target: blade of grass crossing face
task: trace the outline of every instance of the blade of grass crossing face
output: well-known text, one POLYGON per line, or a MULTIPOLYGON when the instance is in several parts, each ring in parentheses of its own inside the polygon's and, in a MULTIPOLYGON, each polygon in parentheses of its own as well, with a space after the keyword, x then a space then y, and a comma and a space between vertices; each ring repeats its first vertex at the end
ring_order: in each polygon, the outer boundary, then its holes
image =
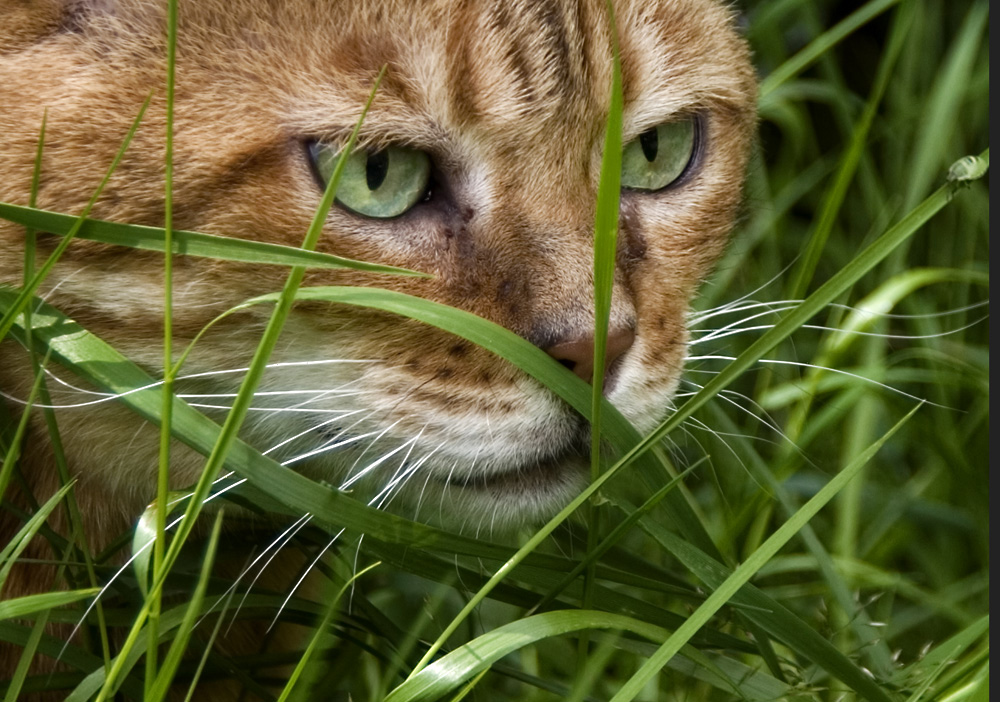
MULTIPOLYGON (((769 560, 824 506, 849 482, 897 430, 910 419, 920 406, 912 410, 881 438, 833 478, 760 546, 745 562, 735 569, 688 619, 614 696, 611 702, 628 702, 636 697, 646 685, 711 617, 715 615, 760 568, 769 560)), ((889 699, 883 692, 869 683, 859 689, 853 685, 855 691, 872 701, 889 699)), ((816 660, 817 665, 827 668, 828 661, 816 660)))
POLYGON ((595 217, 594 240, 594 304, 595 310, 593 387, 591 409, 592 438, 591 455, 591 478, 596 479, 600 469, 600 424, 603 390, 604 370, 617 244, 617 232, 619 215, 622 148, 622 81, 616 29, 612 8, 609 2, 608 7, 612 45, 611 98, 606 127, 595 217))
MULTIPOLYGON (((265 508, 299 517, 304 510, 315 514, 319 522, 328 525, 345 526, 396 543, 447 546, 456 552, 488 558, 506 558, 511 553, 509 549, 450 534, 426 525, 406 520, 362 503, 285 468, 241 442, 236 442, 226 460, 226 467, 243 475, 262 488, 261 499, 268 498, 265 508)), ((36 335, 40 342, 47 344, 55 358, 87 380, 119 396, 118 400, 149 421, 158 423, 159 397, 155 381, 120 354, 57 311, 36 298, 36 335)), ((220 427, 179 398, 175 398, 174 423, 177 438, 201 453, 208 454, 216 443, 220 427)), ((14 293, 0 288, 0 309, 14 301, 14 293)), ((15 326, 13 336, 18 337, 19 327, 15 326)), ((363 289, 347 288, 353 292, 363 289)))
POLYGON ((183 230, 173 230, 171 248, 166 247, 164 228, 89 219, 80 224, 78 217, 6 203, 0 203, 0 218, 54 235, 65 236, 76 227, 74 237, 108 244, 161 252, 171 250, 176 254, 267 265, 291 266, 296 265, 333 269, 354 269, 368 272, 431 277, 427 274, 396 267, 357 261, 329 254, 277 244, 183 230))
MULTIPOLYGON (((172 566, 193 526, 213 482, 236 439, 237 433, 249 409, 255 390, 277 341, 305 271, 303 267, 295 266, 290 272, 284 289, 259 343, 243 381, 193 493, 193 497, 176 531, 176 535, 165 556, 163 568, 151 589, 151 596, 156 596, 164 581, 164 575, 172 566)), ((377 77, 371 94, 336 166, 303 244, 304 249, 314 249, 333 201, 346 158, 352 149, 361 125, 384 73, 384 67, 377 77)), ((136 642, 150 610, 148 599, 136 620, 97 698, 97 702, 105 700, 115 689, 117 676, 127 659, 126 654, 136 642)))
MULTIPOLYGON (((616 257, 621 181, 623 95, 619 47, 613 7, 610 1, 607 6, 609 32, 611 44, 611 77, 609 109, 606 125, 595 214, 593 274, 594 284, 594 335, 591 410, 590 478, 593 482, 599 477, 601 469, 601 412, 603 404, 603 385, 608 332, 616 257)), ((601 530, 600 513, 592 501, 587 504, 585 520, 588 525, 587 549, 589 553, 596 549, 601 530)), ((595 580, 593 560, 590 560, 585 575, 582 608, 592 608, 593 591, 595 580)), ((579 661, 583 665, 587 658, 588 638, 585 632, 579 643, 579 661)))
POLYGON ((137 130, 151 99, 151 94, 145 101, 118 151, 99 185, 77 219, 73 227, 56 247, 42 266, 34 275, 31 280, 20 292, 17 299, 0 320, 0 339, 5 338, 16 318, 24 309, 38 287, 47 276, 69 245, 103 191, 122 158, 137 130))
MULTIPOLYGON (((161 389, 161 399, 157 484, 155 508, 155 533, 152 556, 154 580, 163 574, 169 477, 171 431, 174 383, 172 340, 173 242, 173 131, 177 29, 177 0, 167 0, 167 51, 166 84, 164 208, 164 237, 165 251, 163 267, 163 383, 161 389)), ((157 589, 152 595, 149 622, 150 634, 148 638, 145 681, 147 699, 157 699, 154 689, 162 677, 158 672, 158 622, 162 607, 161 591, 157 589)))

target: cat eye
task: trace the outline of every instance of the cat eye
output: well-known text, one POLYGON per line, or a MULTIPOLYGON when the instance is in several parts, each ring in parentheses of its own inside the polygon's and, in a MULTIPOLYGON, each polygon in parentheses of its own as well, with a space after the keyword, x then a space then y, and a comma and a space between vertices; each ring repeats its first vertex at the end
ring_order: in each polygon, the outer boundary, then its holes
POLYGON ((621 186, 642 191, 658 191, 677 181, 685 172, 695 156, 697 137, 697 119, 693 116, 678 121, 665 123, 647 130, 624 146, 622 157, 621 186))
MULTIPOLYGON (((421 151, 400 146, 389 146, 379 150, 356 149, 347 158, 336 193, 336 201, 345 208, 355 213, 372 218, 390 218, 402 215, 427 195, 430 178, 430 160, 427 154, 421 151)), ((308 152, 316 173, 324 186, 329 182, 340 154, 334 147, 315 141, 308 144, 308 152)))

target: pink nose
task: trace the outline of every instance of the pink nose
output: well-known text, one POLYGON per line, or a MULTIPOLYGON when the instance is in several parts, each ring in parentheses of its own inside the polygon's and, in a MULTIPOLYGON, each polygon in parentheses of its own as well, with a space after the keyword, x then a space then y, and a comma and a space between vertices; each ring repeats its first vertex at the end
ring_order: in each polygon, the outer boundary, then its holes
MULTIPOLYGON (((579 377, 588 382, 592 382, 594 373, 594 343, 593 334, 588 334, 566 341, 560 342, 546 349, 547 353, 571 370, 579 377)), ((610 328, 608 334, 604 366, 606 382, 608 368, 632 346, 635 336, 634 332, 629 328, 610 328)))

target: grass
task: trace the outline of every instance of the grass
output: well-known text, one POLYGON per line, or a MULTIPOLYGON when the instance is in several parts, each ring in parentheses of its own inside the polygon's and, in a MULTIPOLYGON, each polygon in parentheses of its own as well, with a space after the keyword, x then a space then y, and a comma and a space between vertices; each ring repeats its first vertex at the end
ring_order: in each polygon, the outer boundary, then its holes
MULTIPOLYGON (((46 533, 44 518, 72 488, 23 519, 22 533, 0 552, 0 581, 26 539, 40 533, 66 555, 63 582, 33 601, 0 601, 0 638, 21 645, 25 657, 60 654, 70 672, 32 677, 22 665, 4 693, 11 701, 27 689, 58 689, 69 699, 162 698, 170 683, 184 691, 200 678, 235 676, 265 699, 305 699, 311 686, 328 699, 691 700, 765 699, 980 700, 988 697, 988 326, 982 301, 988 300, 988 179, 948 178, 949 165, 969 154, 988 162, 988 4, 873 1, 859 7, 788 0, 745 4, 748 34, 761 76, 761 139, 748 181, 746 214, 714 276, 705 284, 692 319, 695 342, 676 411, 653 435, 641 437, 585 384, 530 344, 488 322, 436 305, 375 289, 294 289, 252 301, 273 306, 278 328, 293 295, 390 310, 441 326, 495 351, 545 383, 586 417, 600 414, 600 434, 617 449, 618 460, 595 469, 594 484, 546 526, 525 531, 516 545, 497 544, 387 514, 276 465, 180 401, 153 387, 121 398, 146 418, 169 416, 169 429, 212 458, 203 484, 224 468, 235 468, 249 483, 233 491, 241 502, 292 518, 314 515, 290 546, 316 562, 326 582, 326 598, 253 590, 241 605, 208 570, 218 537, 176 536, 163 554, 140 557, 142 578, 129 571, 86 617, 97 641, 67 643, 44 633, 45 622, 77 622, 112 568, 112 554, 88 554, 79 535, 46 533), (200 617, 215 607, 236 618, 269 617, 281 606, 286 619, 314 627, 288 661, 288 679, 266 679, 259 658, 227 659, 190 632, 211 629, 223 619, 200 617), (113 625, 132 632, 115 650, 105 634, 113 625), (265 681, 285 690, 272 696, 260 686, 265 681), (338 549, 323 547, 344 529, 338 549), (584 504, 587 520, 569 516, 584 504)), ((105 343, 70 325, 58 310, 38 306, 28 320, 11 313, 31 297, 1 290, 2 330, 117 393, 147 386, 152 380, 105 343)), ((191 233, 108 227, 3 207, 0 215, 67 236, 131 238, 149 248, 254 260, 274 255, 231 240, 215 241, 191 233)), ((4 480, 15 471, 20 441, 18 411, 0 413, 4 480)), ((191 525, 201 499, 142 517, 148 534, 185 509, 191 525)), ((332 257, 285 251, 282 265, 355 265, 332 257)), ((606 179, 605 202, 617 199, 613 179, 606 179)))

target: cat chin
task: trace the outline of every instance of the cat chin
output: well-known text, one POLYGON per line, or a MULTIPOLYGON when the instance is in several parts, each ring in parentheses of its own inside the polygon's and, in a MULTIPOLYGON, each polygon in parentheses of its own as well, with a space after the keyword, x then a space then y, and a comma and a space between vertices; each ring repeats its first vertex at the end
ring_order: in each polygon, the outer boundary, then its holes
POLYGON ((411 519, 466 533, 503 535, 524 526, 539 525, 554 515, 586 486, 590 460, 581 449, 575 447, 561 451, 546 459, 511 462, 506 465, 495 463, 488 472, 458 473, 452 465, 424 465, 422 473, 416 473, 395 488, 389 487, 398 476, 391 474, 373 475, 350 487, 353 495, 369 504, 411 519))
POLYGON ((414 486, 404 498, 406 503, 412 504, 419 520, 466 532, 502 535, 524 526, 539 525, 553 516, 586 487, 589 468, 588 458, 575 451, 568 451, 544 461, 511 467, 504 471, 497 470, 488 475, 459 479, 454 478, 443 480, 431 478, 423 486, 414 486))

